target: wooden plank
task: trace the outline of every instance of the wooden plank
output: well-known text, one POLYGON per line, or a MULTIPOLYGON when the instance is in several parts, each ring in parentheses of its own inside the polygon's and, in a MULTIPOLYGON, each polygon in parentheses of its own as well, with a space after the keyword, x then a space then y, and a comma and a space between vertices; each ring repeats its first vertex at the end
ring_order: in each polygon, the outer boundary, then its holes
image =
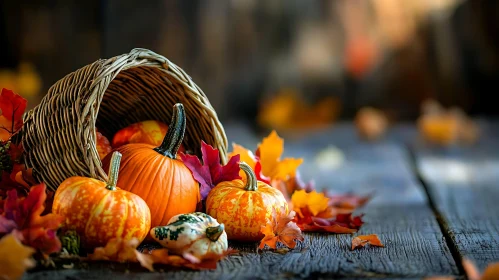
MULTIPOLYGON (((365 213, 365 224, 358 234, 378 233, 386 248, 367 248, 360 250, 350 251, 352 235, 322 234, 306 234, 304 244, 286 254, 281 254, 267 251, 256 253, 256 244, 231 244, 242 252, 221 262, 216 270, 195 272, 189 271, 170 271, 162 273, 161 277, 177 279, 191 278, 202 279, 239 279, 310 278, 409 278, 419 279, 427 276, 442 275, 457 275, 458 271, 423 192, 411 171, 406 152, 401 148, 389 142, 377 144, 365 144, 357 141, 351 126, 347 125, 335 129, 306 134, 306 138, 293 135, 286 135, 286 156, 303 156, 307 164, 301 168, 304 178, 316 178, 319 189, 324 187, 340 193, 351 191, 358 193, 375 193, 373 200, 358 213, 365 213), (323 169, 314 164, 314 156, 327 145, 336 145, 345 159, 335 168, 323 169)), ((150 279, 159 277, 158 273, 148 273, 134 266, 125 266, 102 264, 92 264, 89 270, 62 270, 31 273, 25 278, 75 279, 90 278, 101 279, 115 277, 130 279, 150 279), (126 269, 134 272, 129 274, 123 273, 126 269)), ((226 125, 227 134, 230 139, 253 149, 261 137, 243 127, 226 125)))
POLYGON ((415 143, 414 148, 417 164, 421 177, 426 184, 433 205, 440 215, 442 224, 448 233, 448 237, 452 240, 453 246, 452 250, 461 258, 468 258, 474 261, 480 269, 484 269, 489 263, 499 261, 499 185, 499 147, 498 142, 499 138, 496 132, 499 125, 489 123, 484 127, 488 128, 478 144, 471 146, 467 146, 443 148, 434 147, 421 143, 415 143))

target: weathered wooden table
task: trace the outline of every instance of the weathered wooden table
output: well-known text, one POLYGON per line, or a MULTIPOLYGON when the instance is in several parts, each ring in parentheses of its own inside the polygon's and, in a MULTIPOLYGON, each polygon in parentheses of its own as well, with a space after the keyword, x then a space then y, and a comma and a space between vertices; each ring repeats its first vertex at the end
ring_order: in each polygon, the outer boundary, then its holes
MULTIPOLYGON (((181 270, 151 273, 133 264, 124 265, 104 263, 76 264, 74 269, 41 270, 25 275, 25 279, 191 279, 278 279, 282 278, 301 279, 329 279, 334 278, 357 279, 421 279, 432 276, 453 276, 457 279, 465 278, 461 262, 463 257, 472 259, 481 270, 490 262, 499 261, 499 125, 485 122, 481 124, 484 132, 478 144, 472 146, 439 148, 421 142, 414 125, 397 125, 390 130, 384 139, 375 143, 367 143, 359 140, 353 126, 347 123, 336 125, 329 129, 296 134, 279 133, 285 140, 286 156, 304 157, 305 162, 299 169, 305 179, 314 178, 319 189, 326 188, 339 193, 352 192, 360 194, 374 193, 373 199, 357 212, 364 213, 365 223, 358 234, 378 233, 386 248, 366 248, 350 251, 352 235, 306 233, 304 243, 284 255, 269 251, 256 253, 256 244, 230 244, 241 252, 220 262, 216 271, 195 271, 181 270), (316 163, 316 155, 328 146, 337 149, 336 163, 325 168, 316 163)), ((226 131, 230 142, 236 142, 253 150, 265 134, 260 135, 239 124, 226 124, 226 131)))

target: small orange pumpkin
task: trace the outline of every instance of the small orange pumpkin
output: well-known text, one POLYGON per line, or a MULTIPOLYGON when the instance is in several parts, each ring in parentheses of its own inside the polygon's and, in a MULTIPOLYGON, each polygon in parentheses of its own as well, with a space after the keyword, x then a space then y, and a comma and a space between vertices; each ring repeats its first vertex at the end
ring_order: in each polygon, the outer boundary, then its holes
POLYGON ((263 182, 257 180, 254 172, 248 164, 242 162, 238 165, 245 173, 247 178, 246 183, 239 179, 220 183, 210 191, 206 201, 206 212, 211 216, 221 223, 225 224, 225 229, 229 239, 243 241, 259 241, 264 237, 260 232, 261 226, 266 224, 271 218, 274 210, 280 214, 282 206, 288 213, 288 205, 283 195, 278 189, 274 188, 263 182))
MULTIPOLYGON (((152 145, 140 143, 128 144, 115 149, 124 155, 120 169, 121 179, 118 183, 118 187, 136 194, 143 198, 150 208, 152 220, 151 227, 167 225, 168 221, 175 215, 194 212, 200 199, 199 185, 194 179, 190 171, 182 161, 176 159, 177 152, 185 132, 186 122, 184 108, 181 103, 174 105, 174 110, 168 132, 160 146, 156 147, 152 145)), ((105 170, 109 167, 109 156, 103 160, 103 166, 105 170)))
POLYGON ((150 211, 145 201, 137 195, 120 189, 116 187, 121 156, 118 152, 113 152, 112 157, 108 183, 91 178, 75 176, 69 178, 62 182, 55 194, 51 212, 65 216, 65 228, 74 230, 80 235, 83 245, 88 248, 105 246, 110 239, 119 237, 127 239, 138 238, 140 242, 148 235, 151 221, 150 211))

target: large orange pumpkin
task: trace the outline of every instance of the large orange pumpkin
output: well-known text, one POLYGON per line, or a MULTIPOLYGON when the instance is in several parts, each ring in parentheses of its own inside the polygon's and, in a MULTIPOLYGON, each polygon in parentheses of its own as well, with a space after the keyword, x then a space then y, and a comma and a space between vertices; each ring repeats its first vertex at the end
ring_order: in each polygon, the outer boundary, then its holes
MULTIPOLYGON (((114 149, 124 155, 120 169, 121 179, 116 186, 136 194, 145 200, 151 211, 152 227, 167 225, 169 219, 176 215, 193 212, 196 210, 196 206, 200 199, 199 185, 194 179, 190 171, 182 161, 176 159, 176 155, 185 132, 186 121, 183 104, 176 104, 168 131, 162 143, 159 147, 143 143, 129 144, 114 149)), ((103 160, 103 166, 106 171, 109 165, 109 156, 103 160)))
POLYGON ((108 183, 91 178, 75 176, 69 178, 62 182, 55 194, 51 212, 65 216, 65 228, 77 231, 80 236, 84 246, 90 248, 106 245, 110 239, 118 237, 128 239, 136 237, 141 241, 148 235, 151 221, 150 211, 145 201, 135 194, 117 188, 116 184, 121 157, 116 151, 112 156, 108 183))
POLYGON ((280 214, 282 206, 288 213, 288 205, 282 193, 276 189, 263 182, 257 180, 254 172, 248 164, 242 162, 238 165, 245 173, 247 179, 245 183, 241 180, 237 180, 222 182, 210 191, 206 201, 206 212, 211 216, 221 223, 225 224, 225 229, 229 239, 243 241, 259 241, 264 237, 260 232, 261 226, 266 224, 271 218, 274 210, 280 214))

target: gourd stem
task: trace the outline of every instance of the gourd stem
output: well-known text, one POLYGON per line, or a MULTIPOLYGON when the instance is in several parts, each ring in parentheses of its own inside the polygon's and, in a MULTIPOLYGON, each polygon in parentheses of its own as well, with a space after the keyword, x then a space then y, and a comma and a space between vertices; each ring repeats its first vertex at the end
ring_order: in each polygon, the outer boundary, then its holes
POLYGON ((106 187, 109 190, 116 190, 116 186, 118 178, 119 171, 121 158, 122 158, 122 154, 117 151, 114 151, 112 155, 110 162, 110 166, 108 176, 108 181, 106 187))
POLYGON ((256 176, 254 172, 250 166, 244 162, 240 162, 239 165, 240 169, 244 171, 246 175, 247 181, 246 180, 245 190, 250 191, 257 191, 258 189, 257 180, 256 176))
POLYGON ((186 120, 184 106, 180 103, 174 104, 172 118, 166 135, 163 140, 162 144, 158 147, 153 149, 157 152, 172 159, 176 159, 176 156, 179 148, 184 137, 186 126, 186 120))
POLYGON ((217 241, 224 231, 224 224, 219 224, 218 226, 210 227, 209 226, 206 230, 206 234, 207 238, 214 242, 217 241))

